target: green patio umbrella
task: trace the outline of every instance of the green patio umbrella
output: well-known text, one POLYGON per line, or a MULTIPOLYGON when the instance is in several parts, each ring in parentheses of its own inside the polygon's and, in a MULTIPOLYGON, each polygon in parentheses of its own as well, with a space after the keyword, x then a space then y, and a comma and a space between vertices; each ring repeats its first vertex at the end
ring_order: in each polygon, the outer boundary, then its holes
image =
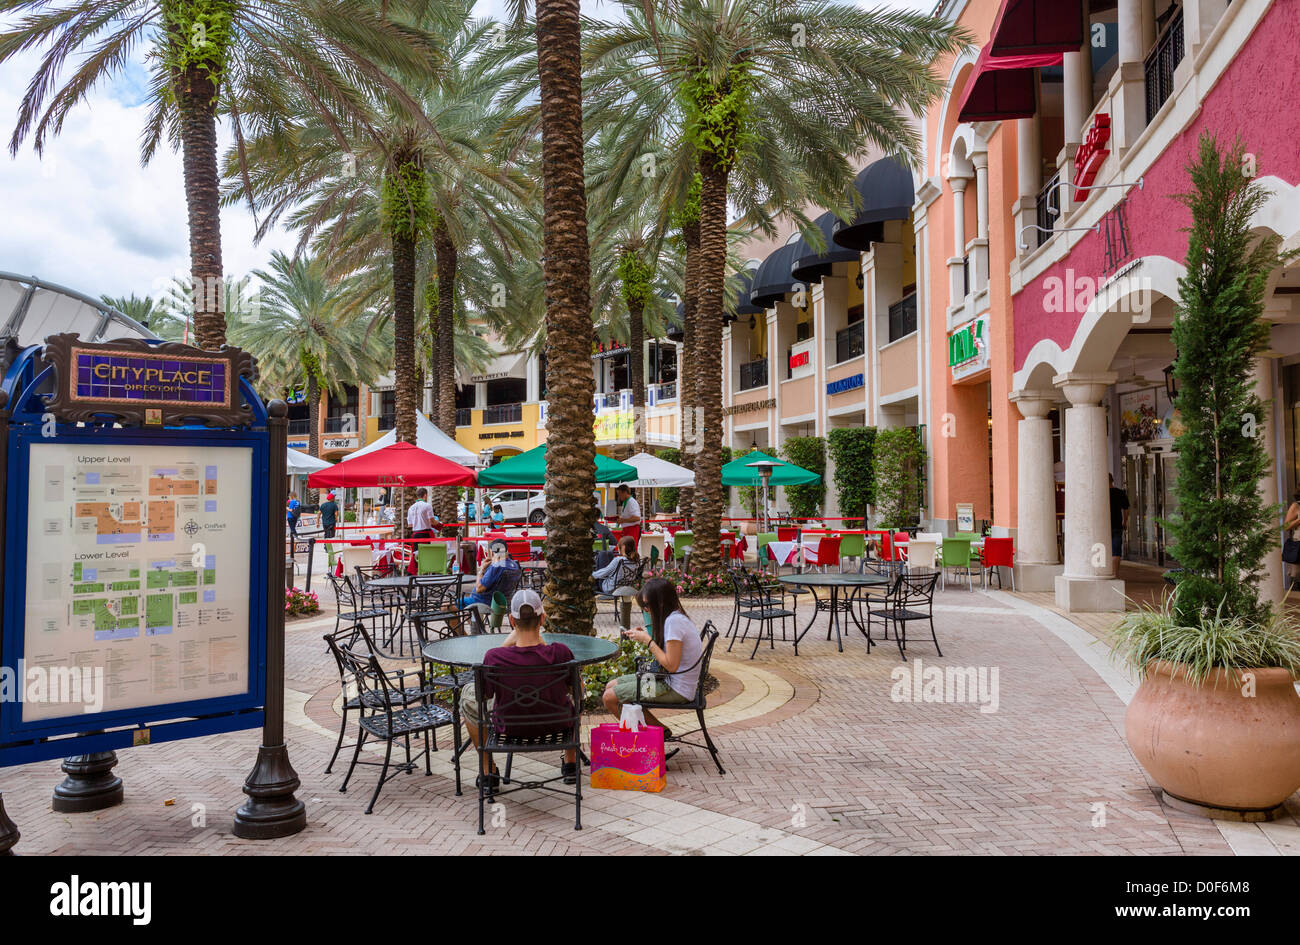
POLYGON ((764 453, 756 451, 739 457, 724 465, 721 470, 721 481, 724 486, 761 486, 762 477, 757 468, 751 468, 748 464, 762 461, 778 464, 772 467, 770 486, 778 486, 801 485, 821 480, 819 475, 796 465, 784 462, 764 453))
MULTIPOLYGON (((542 445, 521 454, 511 457, 480 471, 477 478, 478 486, 540 487, 545 483, 546 465, 546 446, 542 445)), ((598 483, 622 482, 638 479, 639 473, 636 467, 622 463, 600 454, 595 454, 596 479, 598 483)))

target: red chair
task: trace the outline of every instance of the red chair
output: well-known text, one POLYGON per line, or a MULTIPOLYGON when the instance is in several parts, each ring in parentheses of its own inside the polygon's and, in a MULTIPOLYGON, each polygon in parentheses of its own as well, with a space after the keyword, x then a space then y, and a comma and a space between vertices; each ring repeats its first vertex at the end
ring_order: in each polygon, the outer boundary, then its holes
POLYGON ((840 553, 841 537, 825 537, 821 539, 815 552, 805 550, 805 560, 808 565, 821 568, 825 571, 826 566, 832 564, 840 567, 840 553))
POLYGON ((777 529, 777 540, 783 542, 792 542, 797 540, 798 536, 798 529, 794 527, 779 527, 777 529))
POLYGON ((522 563, 529 561, 532 557, 531 542, 527 539, 507 539, 507 552, 510 558, 517 562, 522 563))
POLYGON ((1011 576, 1012 590, 1015 591, 1014 559, 1014 546, 1013 539, 1009 537, 998 538, 990 537, 984 539, 983 547, 980 553, 982 566, 986 570, 992 568, 997 576, 1000 589, 1002 587, 1000 572, 997 568, 1005 567, 1009 569, 1011 576))

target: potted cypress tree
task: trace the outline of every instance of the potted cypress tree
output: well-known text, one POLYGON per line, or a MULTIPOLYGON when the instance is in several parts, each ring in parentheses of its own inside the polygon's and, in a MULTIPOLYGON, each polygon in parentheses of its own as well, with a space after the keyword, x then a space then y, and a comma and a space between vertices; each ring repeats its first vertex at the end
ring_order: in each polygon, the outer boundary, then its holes
POLYGON ((1300 666, 1300 642, 1295 623, 1260 599, 1259 584, 1265 556, 1278 553, 1278 508, 1263 501, 1259 481, 1268 474, 1269 458, 1262 438, 1268 405, 1256 395, 1252 367, 1269 342, 1269 328, 1261 320, 1267 275, 1283 261, 1277 236, 1256 237, 1250 221, 1267 197, 1262 187, 1243 173, 1244 144, 1239 140, 1226 151, 1206 133, 1189 168, 1191 191, 1176 198, 1192 211, 1186 266, 1173 326, 1177 409, 1184 428, 1176 440, 1178 517, 1163 523, 1173 540, 1171 550, 1181 567, 1172 593, 1159 605, 1129 614, 1114 633, 1114 650, 1143 680, 1126 714, 1126 737, 1136 757, 1174 802, 1197 811, 1248 820, 1269 820, 1300 785, 1300 704, 1293 683, 1300 666))

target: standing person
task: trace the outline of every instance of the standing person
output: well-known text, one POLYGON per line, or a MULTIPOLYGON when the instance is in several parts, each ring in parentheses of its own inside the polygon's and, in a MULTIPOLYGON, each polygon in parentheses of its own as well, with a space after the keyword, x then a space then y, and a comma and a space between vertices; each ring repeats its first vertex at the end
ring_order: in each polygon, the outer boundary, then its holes
POLYGON ((290 496, 287 500, 286 504, 287 510, 287 523, 289 528, 292 541, 297 542, 297 524, 299 523, 301 502, 294 496, 290 496))
POLYGON ((1124 534, 1129 523, 1130 503, 1126 491, 1115 486, 1113 475, 1109 475, 1109 493, 1112 547, 1112 576, 1118 576, 1118 568, 1122 552, 1124 534))
MULTIPOLYGON (((700 632, 684 611, 674 585, 664 578, 653 578, 647 581, 636 597, 637 603, 649 617, 650 632, 640 628, 624 631, 623 636, 646 645, 659 668, 672 675, 664 676, 647 675, 642 678, 642 691, 638 694, 635 674, 621 676, 609 682, 603 694, 603 705, 616 717, 621 717, 621 706, 642 699, 663 702, 688 702, 694 698, 699 676, 702 647, 700 632)), ((663 725, 647 709, 643 714, 648 725, 663 725)), ((672 737, 671 731, 664 726, 665 739, 672 737)))
MULTIPOLYGON (((1286 537, 1292 540, 1300 540, 1300 491, 1293 495, 1293 500, 1286 510, 1283 524, 1284 530, 1289 533, 1286 537)), ((1287 588, 1291 587, 1292 583, 1296 579, 1297 569, 1300 569, 1300 563, 1287 561, 1286 549, 1284 541, 1284 563, 1292 565, 1291 572, 1287 580, 1287 588)))
POLYGON ((407 513, 407 521, 410 531, 410 538, 415 539, 416 543, 411 545, 411 555, 407 571, 411 574, 418 574, 418 550, 420 543, 433 537, 434 517, 433 507, 427 499, 428 491, 422 487, 416 491, 416 502, 412 503, 407 513))
POLYGON ((320 505, 319 509, 321 525, 323 530, 323 538, 328 539, 334 538, 339 509, 333 491, 326 494, 326 501, 320 505))
POLYGON ((632 489, 623 483, 616 487, 616 502, 618 514, 618 524, 622 529, 622 535, 631 537, 638 542, 641 534, 641 510, 638 503, 632 496, 632 489))

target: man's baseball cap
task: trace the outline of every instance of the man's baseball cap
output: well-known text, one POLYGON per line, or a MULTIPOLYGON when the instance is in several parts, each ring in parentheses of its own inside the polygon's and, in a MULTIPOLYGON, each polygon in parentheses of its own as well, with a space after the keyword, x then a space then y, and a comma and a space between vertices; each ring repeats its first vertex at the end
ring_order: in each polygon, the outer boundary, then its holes
POLYGON ((335 498, 335 494, 331 491, 332 492, 328 492, 326 496, 327 500, 332 500, 335 498))
POLYGON ((526 616, 521 613, 523 607, 528 606, 532 612, 527 617, 534 617, 543 613, 542 601, 537 592, 531 589, 521 589, 516 591, 511 600, 510 609, 511 616, 517 619, 526 616))

